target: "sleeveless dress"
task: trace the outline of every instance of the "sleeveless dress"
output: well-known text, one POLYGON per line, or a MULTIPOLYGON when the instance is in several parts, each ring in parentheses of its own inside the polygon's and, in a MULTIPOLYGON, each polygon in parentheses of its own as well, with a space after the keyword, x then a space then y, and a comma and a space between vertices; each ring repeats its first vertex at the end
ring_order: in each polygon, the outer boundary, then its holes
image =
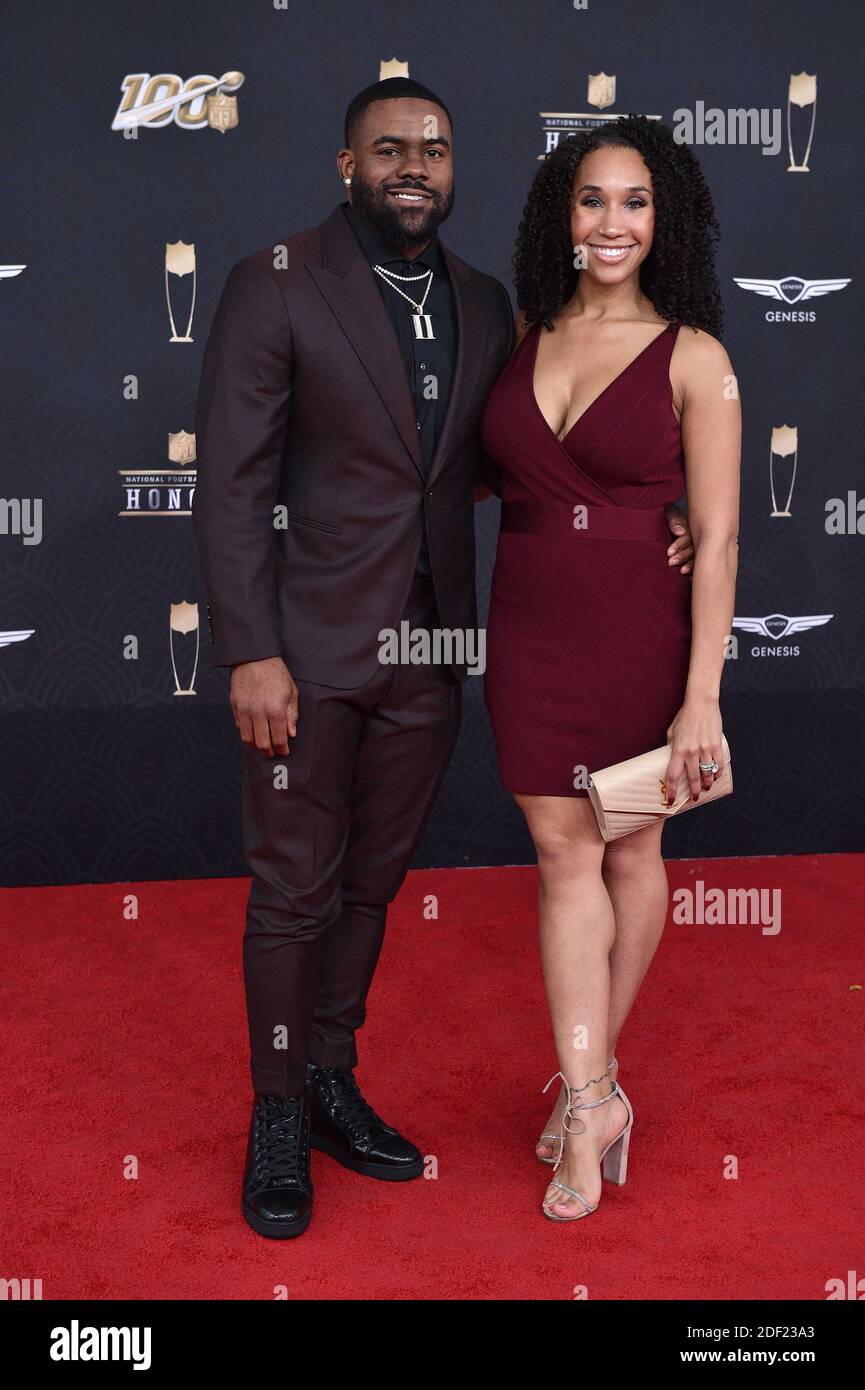
POLYGON ((666 550, 672 540, 663 512, 685 489, 680 426, 673 409, 669 365, 680 325, 670 322, 597 397, 560 441, 540 411, 532 386, 541 325, 530 328, 506 364, 487 401, 482 424, 482 446, 500 470, 502 510, 487 625, 485 699, 495 737, 501 781, 506 789, 527 794, 587 796, 584 775, 660 746, 683 701, 689 661, 691 580, 667 562, 666 550))

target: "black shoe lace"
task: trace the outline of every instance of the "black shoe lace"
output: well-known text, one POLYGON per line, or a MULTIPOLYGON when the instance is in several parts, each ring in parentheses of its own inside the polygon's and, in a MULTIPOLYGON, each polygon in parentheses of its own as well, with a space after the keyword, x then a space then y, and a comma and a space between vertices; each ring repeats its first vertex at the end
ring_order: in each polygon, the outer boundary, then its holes
POLYGON ((331 1083, 340 1121, 350 1128, 358 1130, 367 1130, 373 1128, 385 1128, 384 1123, 362 1095, 354 1075, 351 1071, 319 1069, 319 1075, 331 1083))
POLYGON ((277 1097, 264 1096, 259 1099, 256 1109, 256 1166, 259 1176, 270 1181, 276 1180, 301 1181, 303 1175, 301 1161, 301 1132, 302 1102, 298 1099, 285 1100, 277 1097))

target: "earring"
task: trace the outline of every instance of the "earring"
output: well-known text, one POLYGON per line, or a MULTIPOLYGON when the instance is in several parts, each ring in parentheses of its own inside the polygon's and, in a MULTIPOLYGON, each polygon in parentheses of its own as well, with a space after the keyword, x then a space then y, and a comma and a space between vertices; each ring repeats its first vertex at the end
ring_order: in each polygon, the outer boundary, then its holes
POLYGON ((351 183, 351 178, 349 177, 344 177, 342 182, 346 185, 350 185, 351 183))

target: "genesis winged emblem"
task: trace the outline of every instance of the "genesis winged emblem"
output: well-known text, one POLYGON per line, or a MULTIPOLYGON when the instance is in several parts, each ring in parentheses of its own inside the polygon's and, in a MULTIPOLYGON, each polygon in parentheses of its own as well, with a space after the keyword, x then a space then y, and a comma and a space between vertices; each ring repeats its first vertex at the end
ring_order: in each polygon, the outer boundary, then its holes
POLYGON ((36 631, 32 629, 30 630, 14 630, 0 631, 0 647, 4 647, 25 640, 36 631))
POLYGON ((850 277, 846 278, 807 280, 797 277, 791 276, 778 279, 734 278, 734 282, 743 289, 787 303, 793 304, 840 290, 850 283, 850 277))
POLYGON ((732 626, 767 637, 774 641, 828 623, 834 615, 830 614, 793 617, 775 613, 764 618, 752 617, 734 617, 732 626))

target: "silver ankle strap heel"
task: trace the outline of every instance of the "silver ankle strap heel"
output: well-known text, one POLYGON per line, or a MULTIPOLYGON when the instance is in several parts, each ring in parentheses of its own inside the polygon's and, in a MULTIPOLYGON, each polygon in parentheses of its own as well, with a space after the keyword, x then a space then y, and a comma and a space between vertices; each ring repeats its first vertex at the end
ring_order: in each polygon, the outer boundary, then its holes
MULTIPOLYGON (((538 1143, 549 1140, 561 1145, 563 1141, 561 1133, 546 1132, 539 1137, 538 1143)), ((555 1156, 547 1158, 536 1154, 540 1161, 551 1166, 556 1164, 556 1160, 555 1156)), ((607 1064, 609 1069, 615 1067, 618 1071, 618 1063, 616 1057, 612 1055, 607 1064)), ((621 1098, 627 1103, 624 1093, 620 1091, 621 1098)), ((548 1088, 555 1076, 554 1076, 544 1089, 544 1093, 548 1088)), ((562 1077, 563 1085, 567 1085, 562 1077)), ((561 1076, 561 1073, 557 1073, 556 1076, 561 1076)))
MULTIPOLYGON (((630 1104, 615 1081, 611 1081, 611 1090, 609 1094, 590 1102, 574 1103, 575 1098, 581 1092, 570 1087, 562 1073, 558 1072, 552 1076, 544 1088, 545 1092, 556 1078, 560 1077, 568 1096, 568 1103, 563 1113, 563 1132, 574 1134, 586 1132, 586 1125, 576 1117, 576 1111, 594 1109, 619 1096, 625 1104, 628 1118, 624 1130, 605 1147, 600 1156, 603 1176, 618 1185, 625 1183, 630 1136, 633 1120, 633 1114, 630 1104), (569 1121, 575 1121, 579 1128, 572 1128, 569 1121)), ((560 1216, 551 1211, 546 1202, 542 1204, 543 1212, 549 1219, 561 1222, 579 1219, 597 1210, 597 1204, 593 1207, 581 1192, 570 1187, 554 1177, 551 1184, 582 1203, 585 1210, 574 1216, 560 1216)), ((554 1172, 558 1170, 564 1156, 564 1133, 560 1138, 559 1154, 555 1161, 554 1172)))

